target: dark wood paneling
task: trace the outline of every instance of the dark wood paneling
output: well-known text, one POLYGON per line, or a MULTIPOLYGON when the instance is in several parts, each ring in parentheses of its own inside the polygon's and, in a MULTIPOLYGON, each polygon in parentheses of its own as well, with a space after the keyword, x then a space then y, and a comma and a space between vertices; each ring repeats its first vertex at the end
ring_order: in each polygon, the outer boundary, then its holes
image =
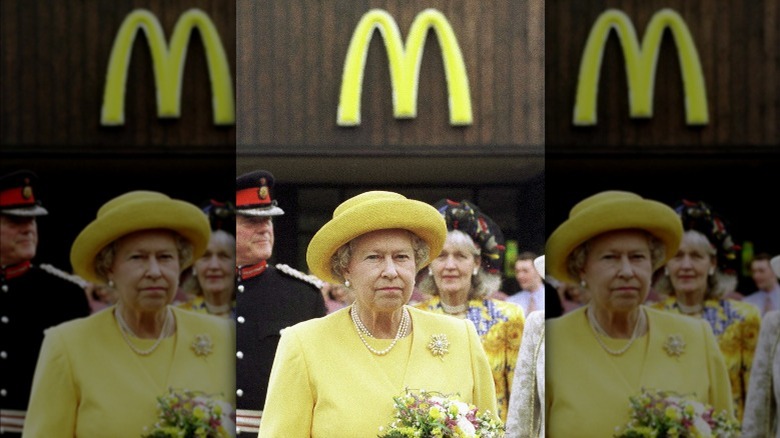
POLYGON ((124 18, 135 8, 148 8, 158 17, 168 40, 180 15, 190 8, 199 8, 205 11, 214 23, 224 46, 235 82, 235 24, 236 10, 234 1, 208 0, 92 0, 88 1, 68 0, 55 1, 3 0, 0 4, 2 28, 2 51, 0 55, 0 78, 2 129, 0 136, 4 151, 103 151, 110 145, 111 151, 136 153, 143 151, 182 153, 232 151, 235 143, 235 126, 217 127, 212 122, 212 95, 205 54, 198 31, 192 33, 183 77, 181 118, 172 120, 158 120, 151 57, 145 37, 140 34, 136 39, 128 72, 125 108, 125 125, 120 127, 100 127, 100 116, 107 66, 114 38, 124 18))
POLYGON ((80 231, 95 218, 98 210, 105 202, 121 194, 134 190, 150 190, 162 192, 173 198, 187 201, 199 207, 206 205, 210 199, 223 201, 231 199, 235 190, 234 177, 235 159, 233 154, 202 154, 183 157, 178 155, 142 154, 122 155, 112 154, 98 155, 75 158, 70 154, 10 154, 4 153, 0 162, 0 176, 21 169, 29 169, 39 176, 35 197, 49 210, 49 215, 38 218, 40 240, 36 260, 40 263, 51 263, 70 272, 69 252, 73 241, 80 231))
POLYGON ((780 35, 777 24, 780 4, 773 0, 739 1, 629 0, 605 1, 565 0, 546 3, 546 134, 547 152, 661 152, 742 152, 775 149, 780 140, 778 125, 780 98, 777 75, 780 64, 780 35), (582 53, 591 27, 600 13, 609 8, 619 8, 631 17, 640 40, 652 15, 664 6, 676 10, 687 23, 699 53, 706 85, 710 122, 704 127, 688 127, 685 122, 683 90, 676 50, 670 31, 665 31, 658 63, 654 103, 654 116, 648 120, 629 119, 627 85, 622 52, 616 34, 611 33, 605 50, 598 95, 598 124, 593 127, 574 127, 572 121, 577 81, 582 53))
POLYGON ((311 154, 342 155, 346 154, 397 155, 428 153, 471 154, 542 154, 544 137, 543 52, 543 0, 503 1, 466 0, 454 2, 443 0, 425 1, 328 1, 314 2, 302 0, 259 2, 248 0, 237 0, 238 78, 239 85, 237 150, 240 154, 311 154), (386 9, 397 21, 404 40, 416 15, 428 6, 440 10, 451 23, 463 53, 470 85, 474 122, 472 126, 454 127, 449 124, 446 81, 439 43, 429 31, 421 64, 417 118, 410 120, 398 120, 393 117, 391 86, 383 41, 377 34, 373 35, 369 48, 362 92, 362 125, 350 128, 337 126, 336 119, 344 60, 353 31, 362 15, 372 8, 386 9))

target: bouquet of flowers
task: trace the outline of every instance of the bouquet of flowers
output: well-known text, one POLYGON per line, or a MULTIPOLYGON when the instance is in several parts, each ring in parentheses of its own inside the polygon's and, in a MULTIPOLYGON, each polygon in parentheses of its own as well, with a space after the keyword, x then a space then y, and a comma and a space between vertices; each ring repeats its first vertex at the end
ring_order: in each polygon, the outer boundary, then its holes
POLYGON ((158 420, 151 429, 145 428, 142 438, 188 438, 192 437, 203 438, 223 438, 235 436, 235 423, 233 409, 229 403, 210 396, 202 392, 186 390, 177 391, 170 387, 169 393, 157 398, 159 409, 158 420))
POLYGON ((465 403, 452 396, 421 390, 418 394, 406 388, 405 395, 394 397, 395 419, 388 427, 380 427, 380 438, 409 438, 418 437, 422 438, 435 437, 447 438, 466 437, 499 438, 503 436, 504 426, 500 420, 489 411, 480 413, 476 407, 465 403))
POLYGON ((670 391, 650 391, 643 389, 642 393, 637 396, 630 397, 631 419, 623 428, 617 428, 616 438, 646 438, 677 437, 682 438, 705 437, 714 437, 723 438, 739 436, 740 424, 724 411, 716 413, 713 408, 687 396, 683 396, 670 391))

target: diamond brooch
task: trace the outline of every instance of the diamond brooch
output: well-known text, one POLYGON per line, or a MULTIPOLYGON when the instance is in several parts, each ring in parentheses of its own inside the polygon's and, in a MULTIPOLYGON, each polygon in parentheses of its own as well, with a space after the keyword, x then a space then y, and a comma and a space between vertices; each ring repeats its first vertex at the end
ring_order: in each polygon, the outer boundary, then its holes
POLYGON ((206 334, 199 334, 195 336, 195 339, 191 345, 191 348, 197 356, 207 356, 212 353, 213 344, 211 338, 206 334))
POLYGON ((436 334, 431 336, 431 340, 428 344, 427 347, 433 355, 442 359, 444 355, 448 353, 448 349, 450 344, 445 334, 436 334))
POLYGON ((686 344, 683 340, 681 335, 677 334, 669 335, 663 347, 667 354, 671 356, 677 357, 681 356, 684 352, 686 344))

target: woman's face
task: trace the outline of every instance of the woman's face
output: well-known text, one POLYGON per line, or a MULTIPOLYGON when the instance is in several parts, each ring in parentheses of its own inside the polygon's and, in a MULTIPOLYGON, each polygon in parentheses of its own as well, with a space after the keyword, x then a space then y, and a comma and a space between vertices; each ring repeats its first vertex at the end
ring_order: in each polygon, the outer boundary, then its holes
POLYGON ((477 260, 472 251, 464 245, 454 244, 448 238, 441 252, 438 257, 431 262, 431 271, 433 275, 435 283, 440 294, 445 295, 450 295, 460 293, 468 293, 472 286, 471 281, 474 269, 479 266, 477 260))
POLYGON ((416 269, 411 234, 405 230, 390 229, 373 231, 360 236, 353 240, 350 260, 344 272, 344 278, 349 281, 361 308, 371 311, 384 312, 397 310, 409 300, 413 291, 416 269))
POLYGON ((653 271, 651 259, 651 251, 647 235, 643 231, 631 230, 619 230, 602 234, 591 239, 586 260, 581 272, 581 279, 585 281, 591 296, 591 302, 607 311, 622 312, 633 310, 643 302, 648 295, 653 271))
POLYGON ((117 241, 113 262, 108 272, 108 279, 113 281, 119 301, 127 307, 136 311, 156 311, 170 303, 177 289, 180 270, 180 261, 174 233, 164 230, 143 230, 124 236, 117 241))
POLYGON ((667 262, 666 269, 676 295, 691 294, 696 294, 703 298, 707 289, 708 271, 716 265, 710 253, 709 243, 697 239, 695 234, 685 233, 680 246, 675 256, 667 262))
POLYGON ((221 231, 213 232, 205 254, 195 262, 194 266, 199 284, 204 293, 207 301, 210 295, 221 293, 231 294, 234 287, 235 278, 234 274, 235 258, 235 245, 227 233, 221 231))

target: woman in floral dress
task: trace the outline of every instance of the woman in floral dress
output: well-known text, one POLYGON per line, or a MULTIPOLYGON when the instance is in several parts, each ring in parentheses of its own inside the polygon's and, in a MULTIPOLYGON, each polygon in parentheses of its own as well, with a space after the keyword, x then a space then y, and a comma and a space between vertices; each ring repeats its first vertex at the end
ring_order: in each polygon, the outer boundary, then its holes
POLYGON ((474 324, 480 337, 491 367, 496 390, 498 409, 502 421, 506 421, 509 398, 525 320, 521 307, 486 296, 497 290, 501 280, 499 274, 503 259, 503 236, 498 226, 475 206, 467 201, 459 202, 443 199, 434 205, 445 218, 448 230, 444 248, 438 257, 431 262, 427 276, 419 283, 419 291, 434 297, 416 306, 421 309, 445 314, 469 320, 474 324))
POLYGON ((711 326, 727 365, 732 391, 736 418, 742 420, 751 367, 760 327, 760 315, 758 309, 749 304, 724 298, 725 294, 733 291, 736 285, 735 266, 737 248, 727 230, 724 220, 714 213, 706 203, 684 201, 675 209, 682 221, 685 232, 677 253, 666 265, 663 276, 655 283, 656 291, 669 297, 653 306, 657 308, 706 320, 711 326))

